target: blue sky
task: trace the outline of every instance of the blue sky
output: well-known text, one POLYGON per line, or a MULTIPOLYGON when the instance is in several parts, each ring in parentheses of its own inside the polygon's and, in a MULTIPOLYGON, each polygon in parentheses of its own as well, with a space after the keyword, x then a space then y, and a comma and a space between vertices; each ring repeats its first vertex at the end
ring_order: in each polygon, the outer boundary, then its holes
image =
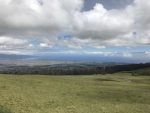
POLYGON ((86 4, 84 6, 84 10, 91 10, 94 6, 96 3, 100 3, 103 4, 104 7, 109 10, 114 9, 122 9, 126 7, 128 5, 133 3, 133 0, 86 0, 84 4, 86 4))
POLYGON ((20 1, 16 0, 0 0, 0 8, 1 6, 0 15, 0 60, 3 55, 1 54, 12 55, 12 54, 19 55, 31 55, 32 59, 55 60, 87 61, 102 61, 125 62, 150 62, 150 18, 149 14, 150 10, 150 1, 146 0, 72 0, 29 0, 31 1, 23 0, 20 1))

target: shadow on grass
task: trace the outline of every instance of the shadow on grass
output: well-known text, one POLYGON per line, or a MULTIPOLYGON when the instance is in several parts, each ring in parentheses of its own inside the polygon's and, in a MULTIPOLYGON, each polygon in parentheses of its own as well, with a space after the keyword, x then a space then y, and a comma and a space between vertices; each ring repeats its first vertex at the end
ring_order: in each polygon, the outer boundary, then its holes
POLYGON ((9 109, 5 107, 0 105, 0 113, 12 113, 9 109))
POLYGON ((107 82, 111 81, 116 82, 120 82, 118 81, 113 79, 107 78, 98 78, 94 80, 98 81, 102 81, 106 82, 109 81, 107 82))

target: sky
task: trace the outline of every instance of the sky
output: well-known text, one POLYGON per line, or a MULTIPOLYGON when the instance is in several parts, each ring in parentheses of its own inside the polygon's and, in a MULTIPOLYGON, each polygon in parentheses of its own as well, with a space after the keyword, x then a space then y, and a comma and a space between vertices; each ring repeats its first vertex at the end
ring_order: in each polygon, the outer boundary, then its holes
POLYGON ((28 55, 32 56, 32 59, 63 60, 84 61, 99 61, 128 62, 150 62, 150 14, 149 16, 150 8, 150 0, 0 0, 0 8, 1 6, 0 15, 0 60, 6 55, 24 55, 28 55))

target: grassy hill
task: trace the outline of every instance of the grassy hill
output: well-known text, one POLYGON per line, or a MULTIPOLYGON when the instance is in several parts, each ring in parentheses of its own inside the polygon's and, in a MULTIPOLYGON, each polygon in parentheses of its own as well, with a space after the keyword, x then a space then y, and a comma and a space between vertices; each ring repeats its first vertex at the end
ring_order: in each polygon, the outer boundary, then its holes
POLYGON ((150 76, 150 68, 146 68, 142 69, 131 71, 132 75, 138 75, 136 76, 140 75, 141 76, 142 75, 146 76, 150 76))
POLYGON ((0 75, 0 113, 149 113, 150 111, 150 76, 132 76, 127 73, 120 73, 116 74, 108 75, 78 76, 43 76, 39 75, 35 76, 23 75, 21 76, 17 75, 0 75))

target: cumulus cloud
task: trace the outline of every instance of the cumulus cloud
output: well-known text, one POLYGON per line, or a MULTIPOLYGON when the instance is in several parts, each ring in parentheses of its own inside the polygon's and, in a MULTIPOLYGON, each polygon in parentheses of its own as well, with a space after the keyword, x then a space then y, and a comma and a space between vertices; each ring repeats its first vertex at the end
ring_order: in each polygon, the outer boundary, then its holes
POLYGON ((29 47, 30 45, 27 40, 14 38, 12 37, 0 37, 0 48, 3 49, 11 49, 20 48, 29 47))
POLYGON ((4 0, 6 1, 0 0, 0 8, 1 6, 0 15, 0 23, 1 27, 0 30, 0 34, 7 35, 42 35, 51 34, 57 32, 57 33, 71 27, 70 20, 71 22, 71 15, 76 11, 80 10, 82 2, 82 0, 77 0, 73 1, 67 0, 50 0, 52 1, 46 0, 4 0))
POLYGON ((150 1, 148 0, 135 0, 134 3, 134 7, 133 7, 135 19, 135 25, 136 23, 135 27, 137 28, 134 28, 142 31, 148 30, 149 32, 150 28, 150 15, 148 14, 150 10, 150 1))
POLYGON ((87 38, 96 39, 102 47, 103 45, 112 46, 124 46, 145 45, 149 45, 150 43, 150 17, 148 13, 149 13, 150 9, 150 2, 145 0, 135 0, 133 4, 129 5, 124 9, 116 9, 108 10, 104 8, 102 4, 96 4, 92 10, 84 12, 77 12, 74 19, 75 19, 75 30, 74 30, 76 35, 80 38, 85 39, 87 38))
POLYGON ((98 48, 104 48, 108 46, 117 46, 150 45, 150 14, 149 16, 150 9, 150 0, 134 0, 134 3, 129 5, 125 8, 121 9, 115 9, 109 10, 105 9, 103 5, 98 2, 91 10, 87 11, 81 10, 83 9, 85 0, 0 0, 0 8, 1 6, 0 15, 0 48, 6 49, 10 48, 14 49, 15 48, 33 48, 33 44, 31 44, 27 41, 31 37, 42 41, 38 44, 41 48, 45 48, 52 47, 56 45, 63 46, 61 45, 71 48, 75 48, 79 49, 83 47, 88 46, 98 48), (73 38, 66 40, 61 40, 58 38, 61 33, 65 33, 70 34, 73 38))
POLYGON ((23 39, 13 38, 15 37, 10 37, 0 36, 0 54, 23 54, 21 55, 26 54, 32 54, 32 50, 31 52, 33 45, 32 47, 32 43, 31 45, 27 40, 23 39))
POLYGON ((93 10, 85 12, 78 12, 75 16, 75 27, 77 30, 77 34, 78 34, 80 38, 94 38, 102 40, 105 40, 118 37, 118 36, 126 34, 130 32, 132 28, 133 20, 128 16, 130 16, 127 12, 123 10, 124 11, 116 10, 109 10, 109 11, 105 9, 102 5, 103 4, 96 4, 93 9, 93 10), (125 17, 129 17, 128 19, 125 17))
POLYGON ((46 43, 40 43, 40 47, 44 48, 48 48, 50 46, 46 43))

